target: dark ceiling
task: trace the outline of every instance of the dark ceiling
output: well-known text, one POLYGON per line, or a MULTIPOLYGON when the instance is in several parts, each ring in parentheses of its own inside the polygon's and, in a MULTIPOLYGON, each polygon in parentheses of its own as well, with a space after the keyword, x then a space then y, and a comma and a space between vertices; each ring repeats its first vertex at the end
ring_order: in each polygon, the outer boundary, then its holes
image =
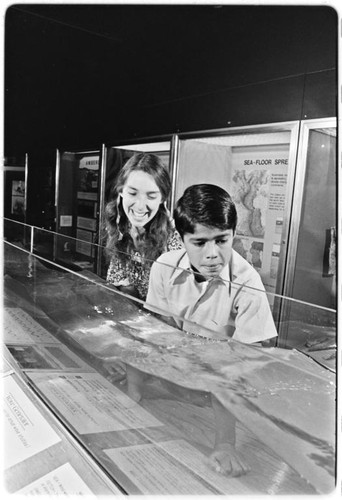
POLYGON ((146 109, 146 118, 151 107, 193 96, 205 95, 258 82, 285 78, 301 73, 322 71, 336 66, 335 40, 336 34, 332 27, 336 21, 335 11, 331 8, 310 6, 177 5, 73 4, 16 4, 7 9, 5 20, 5 125, 4 144, 5 156, 27 151, 35 147, 53 147, 92 142, 115 141, 115 136, 124 133, 120 128, 120 117, 134 116, 134 109, 146 109))

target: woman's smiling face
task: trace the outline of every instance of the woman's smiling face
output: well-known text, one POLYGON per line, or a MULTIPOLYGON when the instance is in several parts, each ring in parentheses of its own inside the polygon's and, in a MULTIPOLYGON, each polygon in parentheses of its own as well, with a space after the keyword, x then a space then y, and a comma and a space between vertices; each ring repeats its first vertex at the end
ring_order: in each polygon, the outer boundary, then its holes
POLYGON ((152 220, 158 211, 159 207, 163 200, 160 190, 152 176, 140 170, 137 170, 130 173, 120 195, 122 196, 123 209, 131 224, 136 227, 144 227, 148 222, 152 220))

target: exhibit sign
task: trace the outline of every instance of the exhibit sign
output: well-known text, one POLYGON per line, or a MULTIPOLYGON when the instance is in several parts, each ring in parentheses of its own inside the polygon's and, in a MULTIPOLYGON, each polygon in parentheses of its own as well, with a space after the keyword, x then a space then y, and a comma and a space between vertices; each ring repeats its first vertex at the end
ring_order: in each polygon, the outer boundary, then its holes
POLYGON ((42 451, 59 442, 60 438, 12 376, 3 377, 3 407, 4 417, 3 421, 4 427, 4 448, 6 451, 4 458, 4 467, 7 469, 42 451))

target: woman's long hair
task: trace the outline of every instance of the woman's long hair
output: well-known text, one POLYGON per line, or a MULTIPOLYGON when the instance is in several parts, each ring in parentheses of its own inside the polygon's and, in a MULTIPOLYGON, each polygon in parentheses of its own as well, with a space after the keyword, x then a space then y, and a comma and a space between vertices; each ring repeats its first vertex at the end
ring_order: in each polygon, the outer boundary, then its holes
POLYGON ((124 262, 129 260, 131 252, 136 250, 140 252, 144 259, 151 260, 155 260, 159 255, 165 251, 167 240, 173 229, 171 224, 170 215, 165 205, 165 203, 171 191, 171 183, 169 175, 160 158, 154 154, 142 153, 137 153, 129 159, 119 173, 113 185, 112 192, 112 200, 108 202, 105 208, 105 216, 107 239, 106 244, 107 254, 110 258, 114 253, 124 262), (161 203, 158 211, 151 221, 144 226, 145 232, 140 236, 138 236, 138 247, 135 247, 130 232, 131 225, 123 209, 121 193, 126 183, 129 176, 133 171, 142 171, 152 176, 161 193, 162 197, 161 203))

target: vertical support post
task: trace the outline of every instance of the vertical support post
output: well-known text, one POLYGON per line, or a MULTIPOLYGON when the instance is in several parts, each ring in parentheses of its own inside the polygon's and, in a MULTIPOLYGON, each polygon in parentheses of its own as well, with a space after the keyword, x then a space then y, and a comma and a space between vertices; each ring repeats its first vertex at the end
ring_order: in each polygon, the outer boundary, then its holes
POLYGON ((34 226, 31 226, 31 232, 30 249, 30 253, 33 254, 34 246, 34 226))
POLYGON ((171 192, 170 205, 169 209, 171 213, 173 213, 175 202, 176 185, 177 181, 178 173, 178 168, 179 146, 179 137, 177 134, 173 134, 171 141, 170 160, 170 173, 172 185, 171 192))
POLYGON ((58 149, 56 151, 56 163, 55 186, 55 233, 54 238, 53 257, 54 262, 57 258, 57 241, 59 229, 59 205, 60 171, 60 153, 58 149))
POLYGON ((105 201, 106 177, 107 157, 107 150, 105 144, 102 144, 101 154, 100 175, 100 187, 99 202, 98 225, 98 246, 96 268, 96 273, 101 277, 102 267, 102 263, 103 253, 101 233, 103 228, 104 217, 105 201))

